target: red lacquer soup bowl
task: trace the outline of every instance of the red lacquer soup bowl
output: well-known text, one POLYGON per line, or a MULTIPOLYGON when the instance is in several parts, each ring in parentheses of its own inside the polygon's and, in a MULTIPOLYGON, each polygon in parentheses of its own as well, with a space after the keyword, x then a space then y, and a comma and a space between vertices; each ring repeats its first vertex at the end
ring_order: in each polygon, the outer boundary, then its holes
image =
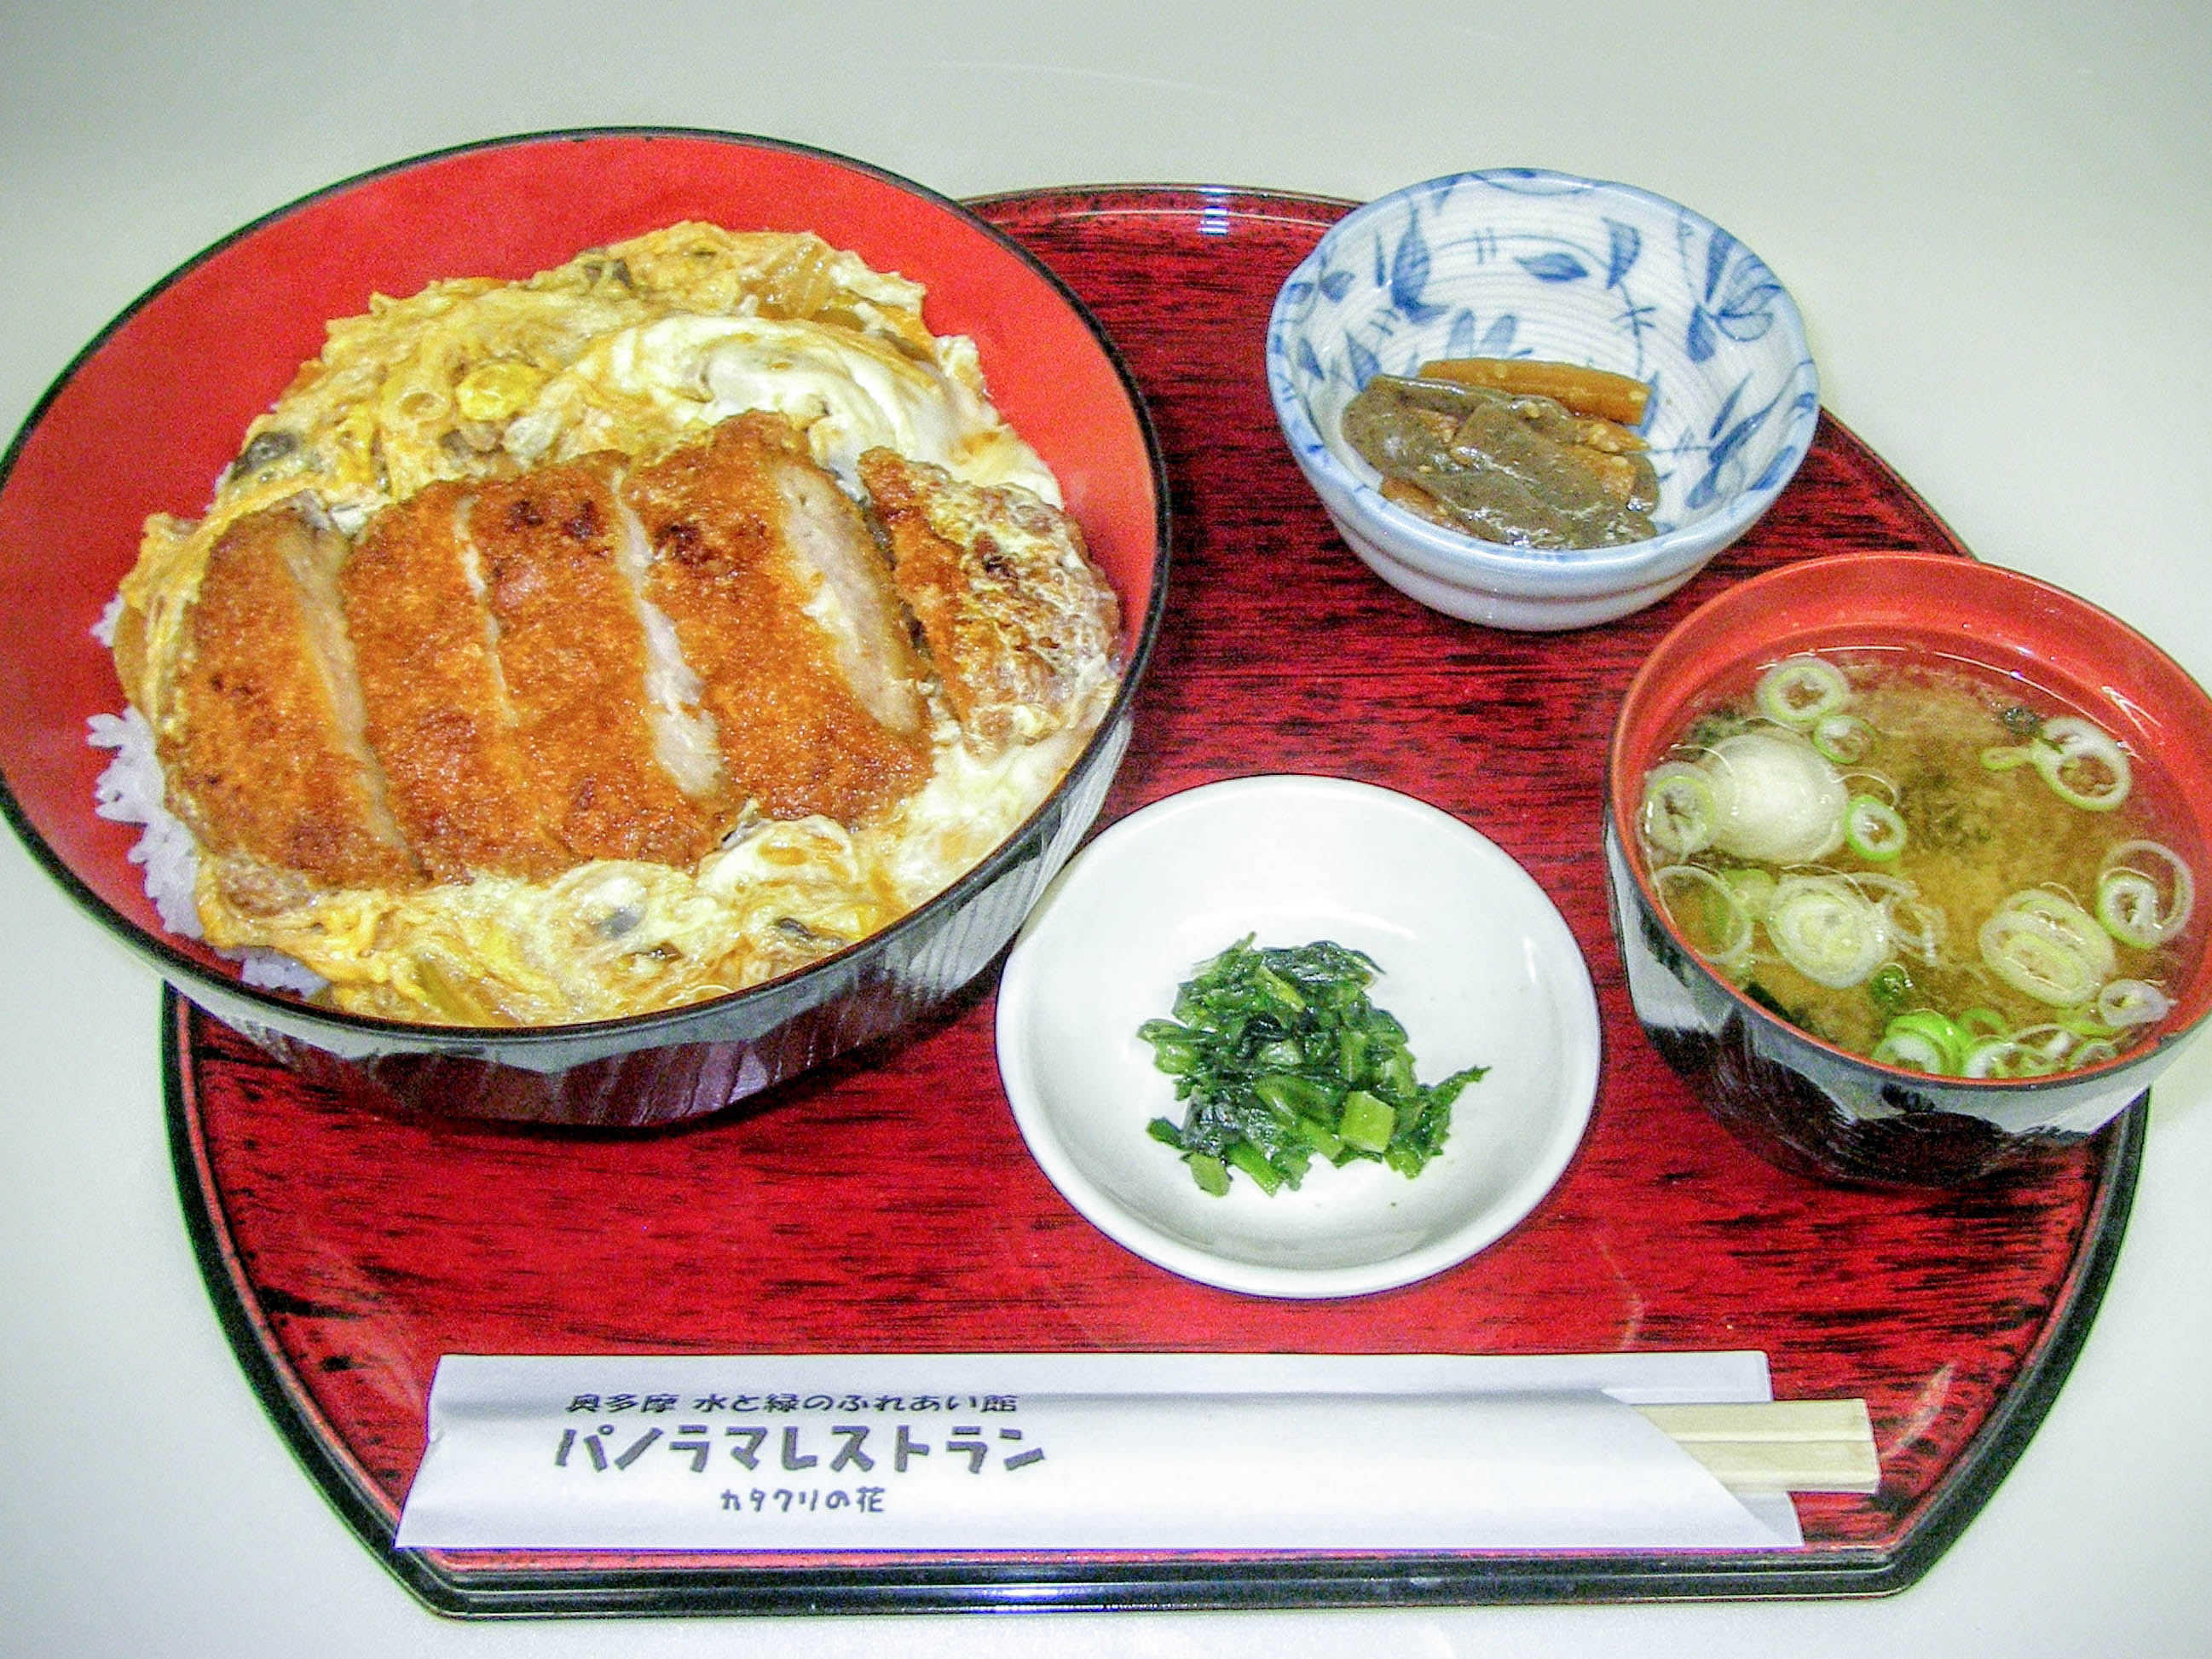
MULTIPOLYGON (((1705 955, 1660 900, 1640 836, 1647 775, 1673 755, 1694 719, 1748 691, 1768 666, 1798 654, 1858 653, 1942 664, 2020 694, 2020 704, 2086 719, 2118 743, 2166 845, 2201 878, 2212 839, 2212 700, 2172 659, 2127 625, 2076 597, 2015 571, 1947 556, 1863 553, 1786 565, 1731 588, 1690 616, 1660 642, 1631 684, 1618 718, 1609 758, 1605 839, 1613 923, 1644 1032, 1721 1122, 1782 1168, 1851 1182, 1935 1186, 1970 1181, 2097 1131, 2140 1097, 2212 1008, 2212 963, 2203 906, 2175 935, 2158 994, 2171 1003, 2146 1037, 2044 1060, 1974 1077, 1875 1060, 1798 1029, 1705 955)), ((2051 1011, 2087 1034, 2037 1040, 2051 1048, 2094 1042, 2098 1022, 2082 1005, 2051 1011)), ((1979 920, 1952 917, 1947 949, 1975 951, 1979 920)))
POLYGON ((271 213, 174 271, 108 327, 57 380, 0 464, 0 605, 11 621, 0 655, 0 773, 7 815, 28 849, 80 903, 188 997, 322 1079, 416 1109, 551 1122, 635 1126, 709 1112, 891 1031, 944 1000, 989 964, 1095 817, 1127 744, 1133 697, 1162 619, 1168 552, 1166 489, 1157 443, 1132 380, 1098 325, 1056 278, 1013 241, 952 202, 881 170, 814 149, 757 137, 678 130, 613 130, 526 136, 428 155, 350 180, 271 213), (94 814, 94 782, 108 757, 87 744, 88 718, 124 707, 112 663, 91 631, 132 562, 149 514, 198 514, 248 424, 322 349, 325 323, 450 276, 522 278, 596 246, 689 218, 741 230, 805 230, 926 286, 925 320, 934 333, 972 337, 995 404, 1049 465, 1121 604, 1123 681, 1101 727, 1054 793, 1006 842, 944 892, 884 931, 780 980, 682 1009, 592 1024, 525 1030, 418 1025, 357 1018, 245 984, 221 956, 163 930, 128 854, 137 830, 94 814))

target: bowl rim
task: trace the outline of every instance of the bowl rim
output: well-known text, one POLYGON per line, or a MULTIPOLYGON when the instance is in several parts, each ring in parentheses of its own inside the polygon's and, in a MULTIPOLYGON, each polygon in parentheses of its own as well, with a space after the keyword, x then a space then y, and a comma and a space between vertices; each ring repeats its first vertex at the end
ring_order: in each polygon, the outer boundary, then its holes
POLYGON ((1089 333, 1126 395, 1144 453, 1152 499, 1151 589, 1141 617, 1129 618, 1132 643, 1118 688, 1092 734, 1051 792, 991 852, 939 892, 889 925, 798 969, 720 997, 623 1016, 550 1025, 483 1026, 380 1018, 323 1006, 213 970, 160 932, 143 927, 108 902, 50 844, 0 769, 0 811, 21 846, 74 902, 179 990, 197 986, 229 1003, 265 1011, 273 1027, 305 1027, 325 1036, 405 1050, 441 1052, 491 1045, 524 1067, 532 1049, 553 1059, 570 1050, 597 1050, 611 1036, 666 1031, 672 1042, 718 1038, 703 1023, 750 998, 786 997, 805 981, 841 975, 895 936, 915 932, 994 883, 1010 865, 1030 856, 1036 827, 1118 734, 1150 664, 1165 609, 1172 551, 1168 479, 1159 435, 1127 362, 1089 306, 1035 253, 963 203, 879 166, 802 142, 729 130, 653 124, 529 130, 444 146, 368 168, 294 198, 209 243, 149 284, 76 352, 35 401, 0 456, 0 491, 5 491, 26 449, 57 402, 112 339, 173 288, 228 250, 300 212, 391 176, 464 156, 530 146, 668 138, 794 155, 863 175, 951 215, 1009 253, 1051 290, 1089 333))
POLYGON ((1415 182, 1366 202, 1333 225, 1278 289, 1266 337, 1265 358, 1270 398, 1295 459, 1328 506, 1391 540, 1394 555, 1440 580, 1452 581, 1486 569, 1525 577, 1568 569, 1593 578, 1642 576, 1645 567, 1686 566, 1734 541, 1771 507, 1808 454, 1820 413, 1819 375, 1795 296, 1776 278, 1773 300, 1783 343, 1796 349, 1790 385, 1796 392, 1782 436, 1795 456, 1767 485, 1741 489, 1705 517, 1643 540, 1597 550, 1536 550, 1491 543, 1437 526, 1389 501, 1345 465, 1323 437, 1291 369, 1289 311, 1293 288, 1309 279, 1328 248, 1374 221, 1470 181, 1511 180, 1562 187, 1524 195, 1619 195, 1723 234, 1765 264, 1756 251, 1698 210, 1642 186, 1545 168, 1500 167, 1462 171, 1415 182))
MULTIPOLYGON (((2203 944, 2195 975, 2201 1006, 2145 1042, 2092 1066, 2044 1076, 2009 1079, 1951 1077, 1883 1064, 1806 1030, 1761 1006, 1709 965, 1683 934, 1666 906, 1653 891, 1637 848, 1627 744, 1630 716, 1650 695, 1678 642, 1729 611, 1770 603, 1776 591, 1811 580, 1841 564, 1917 570, 1954 577, 1962 568, 2027 595, 2035 595, 2116 634, 2181 688, 2193 690, 2201 711, 2212 718, 2212 696, 2167 653, 2131 624, 2081 596, 2027 573, 1972 558, 1917 550, 1877 550, 1824 555, 1783 564, 1746 579, 1705 602, 1677 623, 1650 650, 1624 692, 1608 742, 1604 781, 1603 830, 1632 883, 1642 910, 1655 919, 1706 982, 1724 993, 1734 1009, 1764 1030, 1781 1033, 1834 1062, 1923 1095, 1954 1091, 1968 1096, 2021 1096, 2070 1091, 2114 1080, 2149 1062, 2161 1062, 2212 1017, 2212 938, 2203 944)), ((1694 677, 1692 692, 1708 689, 1717 676, 1708 672, 1694 677)), ((1729 667, 1771 647, 1759 647, 1732 658, 1729 667)), ((2207 818, 2207 845, 2212 848, 2212 818, 2207 818)))

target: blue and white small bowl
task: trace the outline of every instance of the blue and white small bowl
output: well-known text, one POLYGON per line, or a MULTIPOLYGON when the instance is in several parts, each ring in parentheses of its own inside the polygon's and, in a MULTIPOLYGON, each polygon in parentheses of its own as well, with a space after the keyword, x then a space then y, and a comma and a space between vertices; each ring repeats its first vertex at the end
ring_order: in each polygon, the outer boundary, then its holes
POLYGON ((1356 210, 1332 228, 1278 293, 1265 352, 1271 397, 1291 452, 1349 545, 1379 576, 1423 603, 1462 619, 1515 630, 1565 629, 1615 620, 1665 598, 1748 529, 1771 504, 1805 456, 1819 416, 1818 380, 1796 305, 1764 262, 1728 232, 1686 208, 1640 189, 1547 171, 1509 169, 1460 173, 1408 186, 1356 210), (1441 527, 1382 499, 1378 476, 1340 435, 1341 410, 1375 374, 1412 374, 1426 361, 1472 356, 1568 362, 1633 376, 1651 388, 1642 428, 1661 482, 1656 537, 1591 552, 1533 550, 1492 544, 1441 527))

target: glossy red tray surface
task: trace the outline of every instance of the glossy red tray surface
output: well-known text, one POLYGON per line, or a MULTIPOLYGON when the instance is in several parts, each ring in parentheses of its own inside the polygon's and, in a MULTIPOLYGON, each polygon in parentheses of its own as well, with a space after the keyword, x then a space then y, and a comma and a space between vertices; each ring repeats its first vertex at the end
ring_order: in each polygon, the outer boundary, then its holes
POLYGON ((890 1609, 905 1607, 1206 1605, 1869 1593, 1910 1583, 1972 1516, 2040 1418, 2085 1333, 2120 1237, 2142 1142, 2140 1105, 2104 1135, 1981 1187, 1936 1194, 1836 1189, 1777 1172, 1737 1146, 1698 1109, 1637 1028, 1607 917, 1598 838, 1606 739, 1620 690, 1659 635, 1722 585, 1784 560, 1860 548, 1964 551, 1907 486, 1832 420, 1778 507, 1753 533, 1672 600, 1618 625, 1566 635, 1498 634, 1428 612, 1370 574, 1337 538, 1279 440, 1263 384, 1262 337, 1276 287, 1348 204, 1230 191, 1137 187, 1027 193, 976 204, 1060 275, 1102 318, 1145 392, 1167 454, 1176 532, 1169 618, 1138 705, 1134 744, 1101 821, 1200 782, 1273 770, 1333 774, 1407 791, 1458 816, 1516 857, 1558 904, 1587 955, 1604 1016, 1605 1063, 1591 1131, 1558 1188, 1505 1240, 1440 1277, 1387 1294, 1314 1304, 1249 1298, 1182 1281, 1111 1244, 1066 1206, 1030 1160, 998 1086, 989 975, 930 1024, 729 1112, 662 1133, 590 1135, 377 1115, 318 1092, 189 1004, 169 1005, 170 1103, 184 1203, 238 1354, 305 1464, 371 1549, 432 1605, 459 1613, 890 1609), (392 1531, 422 1449, 427 1394, 441 1353, 1114 1351, 1520 1353, 1762 1348, 1779 1398, 1864 1397, 1884 1470, 1876 1494, 1801 1497, 1804 1549, 1755 1555, 565 1555, 394 1551, 392 1531))

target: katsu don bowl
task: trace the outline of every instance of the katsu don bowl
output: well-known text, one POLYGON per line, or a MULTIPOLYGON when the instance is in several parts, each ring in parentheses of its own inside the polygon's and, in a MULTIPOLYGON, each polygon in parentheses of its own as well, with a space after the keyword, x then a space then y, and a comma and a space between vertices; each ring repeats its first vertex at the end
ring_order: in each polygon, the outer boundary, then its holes
POLYGON ((635 1127, 711 1112, 910 1025, 983 972, 1096 817, 1120 761, 1165 593, 1166 494, 1155 440, 1127 373, 1082 305, 1024 250, 957 204, 859 162, 769 139, 686 131, 616 130, 507 138, 401 163, 280 209, 171 274, 87 348, 34 410, 0 470, 0 586, 15 623, 0 653, 0 783, 18 836, 72 896, 189 999, 321 1084, 402 1109, 559 1124, 635 1127))

